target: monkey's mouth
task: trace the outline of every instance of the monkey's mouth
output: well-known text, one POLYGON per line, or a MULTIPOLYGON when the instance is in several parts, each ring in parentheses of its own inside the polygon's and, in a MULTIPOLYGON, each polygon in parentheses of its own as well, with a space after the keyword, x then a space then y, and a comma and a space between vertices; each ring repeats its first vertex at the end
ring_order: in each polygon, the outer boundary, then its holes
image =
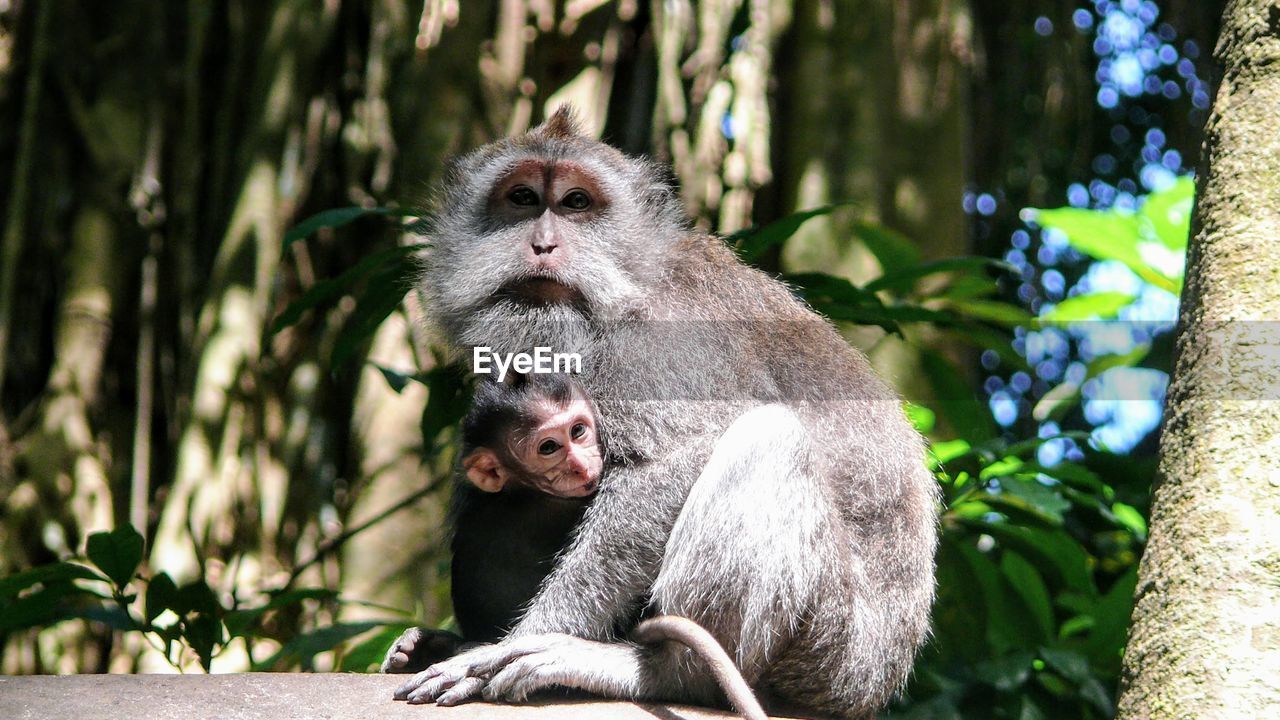
POLYGON ((559 304, 576 304, 582 300, 582 294, 576 289, 547 277, 531 277, 515 281, 502 286, 494 295, 495 299, 505 299, 524 304, 536 305, 559 304))

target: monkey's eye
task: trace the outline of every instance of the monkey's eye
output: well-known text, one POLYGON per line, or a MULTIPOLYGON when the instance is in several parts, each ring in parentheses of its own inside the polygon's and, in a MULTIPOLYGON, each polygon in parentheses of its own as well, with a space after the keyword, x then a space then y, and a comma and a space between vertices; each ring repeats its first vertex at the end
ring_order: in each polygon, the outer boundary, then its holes
POLYGON ((536 206, 540 203, 537 193, 527 186, 518 186, 509 191, 507 198, 514 205, 527 207, 532 206, 536 206))
POLYGON ((562 199, 561 204, 566 208, 577 211, 581 211, 590 207, 592 203, 592 199, 586 191, 579 189, 570 190, 562 199))
POLYGON ((547 456, 556 452, 560 447, 559 443, 551 439, 547 439, 540 443, 537 450, 540 455, 547 456))
POLYGON ((571 437, 574 439, 580 439, 586 434, 586 427, 584 423, 578 422, 571 429, 571 437))

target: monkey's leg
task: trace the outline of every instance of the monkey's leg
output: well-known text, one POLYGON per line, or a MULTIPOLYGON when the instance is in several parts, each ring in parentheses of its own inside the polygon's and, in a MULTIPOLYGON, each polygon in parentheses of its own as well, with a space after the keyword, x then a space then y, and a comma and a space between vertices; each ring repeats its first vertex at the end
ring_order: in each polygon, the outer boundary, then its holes
MULTIPOLYGON (((749 684, 756 688, 770 663, 790 640, 812 603, 830 558, 824 558, 822 548, 830 542, 830 502, 819 479, 814 476, 809 439, 799 417, 781 404, 754 408, 740 416, 718 440, 713 453, 689 495, 668 540, 652 598, 659 613, 688 617, 702 625, 723 645, 749 684)), ((676 679, 695 702, 719 695, 711 676, 698 663, 671 665, 686 676, 676 679)))

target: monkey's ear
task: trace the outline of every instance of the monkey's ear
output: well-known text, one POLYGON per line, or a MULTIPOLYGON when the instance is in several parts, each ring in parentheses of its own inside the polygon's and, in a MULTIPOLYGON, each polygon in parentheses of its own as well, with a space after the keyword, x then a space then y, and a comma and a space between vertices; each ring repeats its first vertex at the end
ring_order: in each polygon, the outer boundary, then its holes
POLYGON ((568 104, 562 104, 554 112, 548 120, 534 130, 534 133, 550 138, 565 139, 570 139, 581 135, 576 113, 572 106, 568 104))
POLYGON ((462 462, 468 480, 483 492, 496 493, 502 490, 507 480, 505 469, 494 452, 487 448, 478 448, 466 456, 462 462))

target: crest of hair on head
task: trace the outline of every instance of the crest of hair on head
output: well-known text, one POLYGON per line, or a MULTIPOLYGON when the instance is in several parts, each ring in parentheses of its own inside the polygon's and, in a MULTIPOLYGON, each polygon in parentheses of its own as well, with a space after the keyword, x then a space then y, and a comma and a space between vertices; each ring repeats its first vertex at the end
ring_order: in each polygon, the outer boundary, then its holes
POLYGON ((562 139, 569 139, 581 136, 581 132, 576 112, 570 104, 562 104, 555 111, 542 125, 535 129, 535 133, 549 138, 562 139))

